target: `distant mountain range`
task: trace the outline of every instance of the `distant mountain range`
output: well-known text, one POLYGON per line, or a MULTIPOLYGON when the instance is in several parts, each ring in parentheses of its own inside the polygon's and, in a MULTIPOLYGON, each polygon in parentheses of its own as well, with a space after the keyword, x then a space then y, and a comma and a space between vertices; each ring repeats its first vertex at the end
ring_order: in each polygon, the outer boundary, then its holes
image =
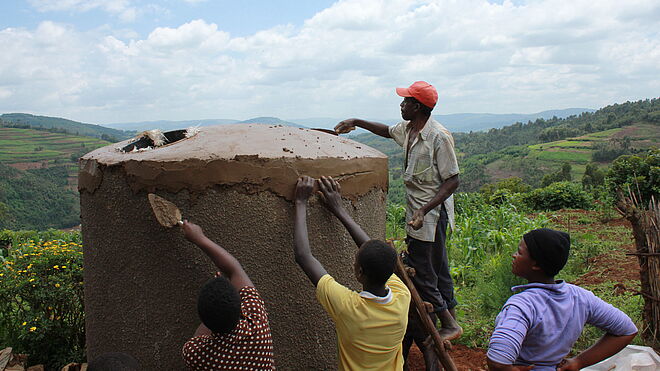
MULTIPOLYGON (((439 121, 451 131, 460 132, 479 131, 498 128, 518 122, 526 123, 540 118, 549 119, 553 117, 564 118, 584 112, 594 112, 595 110, 587 108, 571 108, 559 110, 551 110, 530 114, 501 114, 479 113, 467 113, 443 115, 434 115, 435 119, 439 121)), ((301 118, 285 120, 274 117, 257 117, 247 120, 223 119, 213 119, 170 121, 165 120, 106 124, 104 126, 117 129, 143 131, 158 128, 164 131, 179 129, 191 126, 205 126, 222 124, 257 123, 302 127, 332 128, 344 118, 319 117, 313 118, 301 118)), ((367 119, 391 125, 401 120, 400 118, 381 119, 367 118, 367 119)))
MULTIPOLYGON (((115 123, 100 125, 83 123, 61 118, 35 115, 23 113, 8 113, 0 115, 0 126, 20 126, 25 125, 37 128, 52 130, 62 130, 75 134, 98 137, 111 141, 125 139, 134 136, 136 131, 159 129, 165 131, 180 129, 192 126, 204 126, 228 124, 237 124, 258 123, 299 127, 322 128, 333 128, 337 123, 346 118, 336 118, 324 117, 283 120, 276 117, 257 117, 246 120, 226 119, 210 119, 171 121, 167 120, 115 123)), ((533 121, 539 118, 548 119, 553 117, 564 118, 584 112, 594 112, 594 109, 582 108, 572 108, 560 110, 550 110, 532 114, 509 114, 469 113, 442 115, 434 115, 434 117, 450 130, 456 132, 484 131, 493 128, 498 128, 518 122, 524 122, 533 121)), ((391 125, 401 120, 400 118, 382 119, 366 118, 391 125)), ((356 134, 363 131, 357 129, 356 134)))
POLYGON ((192 126, 206 126, 228 124, 255 123, 301 127, 307 127, 294 122, 285 121, 275 117, 257 117, 246 120, 224 119, 183 120, 179 121, 162 120, 154 121, 133 122, 123 123, 115 123, 105 124, 104 126, 116 129, 124 130, 139 131, 149 130, 157 128, 163 131, 167 131, 185 128, 192 126))

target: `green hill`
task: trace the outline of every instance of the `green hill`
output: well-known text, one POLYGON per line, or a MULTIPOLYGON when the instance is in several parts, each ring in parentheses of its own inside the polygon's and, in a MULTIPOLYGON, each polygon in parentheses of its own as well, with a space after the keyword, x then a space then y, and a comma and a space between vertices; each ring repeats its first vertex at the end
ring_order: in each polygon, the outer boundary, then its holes
POLYGON ((34 115, 22 113, 8 113, 0 115, 0 127, 11 127, 39 129, 85 136, 90 136, 100 138, 111 142, 115 142, 130 138, 134 135, 134 132, 129 132, 105 127, 97 125, 83 123, 61 118, 34 115))
POLYGON ((67 170, 62 167, 55 167, 44 171, 40 169, 35 173, 28 171, 22 171, 0 163, 0 229, 31 229, 44 230, 50 228, 65 228, 74 226, 79 224, 79 207, 78 194, 65 186, 67 170))
POLYGON ((86 153, 110 143, 95 137, 81 136, 61 132, 7 127, 0 127, 0 228, 25 229, 65 228, 79 224, 79 204, 77 187, 78 158, 86 153))
POLYGON ((43 169, 53 167, 63 167, 67 169, 70 186, 75 188, 78 168, 77 161, 80 156, 95 149, 109 144, 110 142, 93 137, 81 136, 65 133, 56 133, 48 131, 28 129, 0 127, 0 162, 20 170, 37 169, 43 169))
MULTIPOLYGON (((525 124, 518 123, 498 129, 492 129, 486 132, 454 133, 457 154, 461 171, 461 191, 476 191, 484 184, 516 175, 533 186, 539 186, 543 175, 558 170, 566 161, 572 165, 572 179, 581 179, 587 163, 594 161, 603 167, 622 154, 638 152, 660 145, 660 98, 641 101, 610 105, 592 113, 588 112, 562 119, 556 117, 548 120, 538 119, 525 124)), ((397 202, 403 202, 403 191, 400 177, 404 151, 390 139, 382 138, 370 133, 361 133, 350 138, 380 150, 390 157, 390 187, 389 200, 397 202)))

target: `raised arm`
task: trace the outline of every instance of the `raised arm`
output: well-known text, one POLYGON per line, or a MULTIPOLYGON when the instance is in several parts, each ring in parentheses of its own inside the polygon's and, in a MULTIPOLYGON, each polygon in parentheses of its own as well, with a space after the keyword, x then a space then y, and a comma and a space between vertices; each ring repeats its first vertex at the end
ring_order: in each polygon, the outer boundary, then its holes
POLYGON ((342 121, 335 126, 335 130, 338 134, 342 134, 347 133, 355 129, 356 126, 363 128, 373 133, 386 138, 391 138, 389 131, 389 126, 381 123, 363 120, 362 119, 350 118, 342 121))
POLYGON ((353 219, 348 213, 343 206, 340 193, 341 189, 340 184, 331 177, 321 177, 319 184, 323 201, 326 206, 341 222, 348 231, 351 236, 358 247, 362 246, 366 241, 371 240, 364 230, 353 219))
POLYGON ((317 286, 320 278, 327 274, 326 270, 316 258, 312 255, 309 242, 306 217, 308 200, 313 191, 315 179, 307 176, 299 178, 296 186, 295 199, 294 230, 294 248, 295 260, 314 285, 317 286))
POLYGON ((182 226, 184 235, 188 240, 196 245, 206 253, 223 275, 227 277, 235 288, 239 291, 242 287, 249 286, 254 287, 254 285, 236 258, 224 249, 205 236, 201 227, 185 220, 182 226))

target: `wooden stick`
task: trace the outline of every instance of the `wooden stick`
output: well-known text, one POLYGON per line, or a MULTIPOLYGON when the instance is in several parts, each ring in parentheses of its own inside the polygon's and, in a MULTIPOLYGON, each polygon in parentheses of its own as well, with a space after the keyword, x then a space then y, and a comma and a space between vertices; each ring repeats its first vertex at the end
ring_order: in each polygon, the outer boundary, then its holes
MULTIPOLYGON (((432 322, 428 314, 428 312, 424 303, 411 280, 399 255, 397 257, 397 263, 395 272, 408 288, 411 294, 412 301, 422 324, 422 330, 431 337, 435 345, 434 349, 438 357, 440 362, 445 369, 449 371, 458 371, 452 359, 447 352, 444 346, 443 340, 440 337, 436 327, 432 322)), ((389 244, 393 247, 391 243, 389 244)))

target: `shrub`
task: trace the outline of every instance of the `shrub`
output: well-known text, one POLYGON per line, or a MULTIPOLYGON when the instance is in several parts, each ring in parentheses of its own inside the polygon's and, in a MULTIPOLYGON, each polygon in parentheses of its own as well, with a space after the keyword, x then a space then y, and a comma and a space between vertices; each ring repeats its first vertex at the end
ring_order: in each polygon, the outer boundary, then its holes
POLYGON ((73 361, 83 362, 85 341, 84 328, 82 258, 82 246, 76 242, 59 240, 37 241, 31 240, 8 249, 6 257, 0 257, 0 342, 8 346, 12 346, 16 352, 29 354, 29 364, 45 364, 48 369, 58 369, 73 361))
POLYGON ((582 185, 585 190, 590 190, 603 185, 605 177, 605 172, 599 169, 597 164, 591 163, 586 165, 585 172, 582 179, 582 185))
POLYGON ((563 182, 555 182, 546 187, 537 189, 524 196, 525 201, 533 210, 558 210, 563 208, 584 209, 589 209, 592 204, 591 196, 581 188, 580 184, 565 181, 563 182))
POLYGON ((512 193, 524 193, 529 192, 531 188, 528 184, 524 183, 522 179, 518 177, 513 177, 509 178, 502 179, 494 183, 488 184, 483 186, 480 191, 485 196, 489 198, 493 196, 496 192, 502 190, 506 190, 512 193))
POLYGON ((554 173, 547 174, 543 176, 541 183, 543 187, 545 187, 553 183, 558 182, 567 181, 571 181, 572 179, 571 175, 572 167, 567 161, 562 165, 561 169, 554 173))
POLYGON ((655 149, 650 151, 645 155, 640 156, 634 155, 619 157, 613 162, 606 176, 606 183, 613 195, 619 190, 623 191, 626 196, 629 188, 635 193, 642 205, 646 205, 649 201, 651 196, 660 194, 660 149, 655 149))

